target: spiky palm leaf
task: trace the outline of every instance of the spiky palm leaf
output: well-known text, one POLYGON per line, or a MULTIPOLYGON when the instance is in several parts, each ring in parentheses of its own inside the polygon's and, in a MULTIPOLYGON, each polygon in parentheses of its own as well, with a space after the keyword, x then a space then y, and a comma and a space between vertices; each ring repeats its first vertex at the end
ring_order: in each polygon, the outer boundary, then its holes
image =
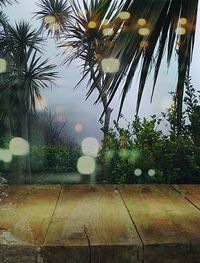
POLYGON ((47 64, 49 60, 41 61, 41 57, 37 57, 37 52, 36 50, 30 62, 27 66, 23 71, 21 75, 17 69, 12 67, 14 66, 9 67, 7 71, 1 76, 0 83, 2 98, 4 97, 7 98, 1 106, 1 118, 5 120, 7 115, 13 113, 21 107, 27 110, 31 110, 36 111, 35 105, 37 100, 41 98, 40 90, 46 88, 54 84, 54 81, 57 76, 57 72, 55 71, 56 65, 47 64))
POLYGON ((1 53, 5 56, 10 56, 12 59, 14 63, 18 63, 18 65, 22 64, 25 62, 27 53, 28 53, 29 49, 40 50, 39 45, 42 39, 39 36, 35 37, 36 35, 36 30, 32 30, 30 24, 26 22, 22 21, 18 23, 17 23, 13 26, 7 23, 6 28, 5 27, 6 32, 2 32, 0 42, 0 47, 1 53))
POLYGON ((137 111, 138 113, 147 78, 153 63, 154 73, 154 82, 152 94, 153 95, 159 72, 165 49, 167 49, 168 65, 169 67, 173 52, 176 51, 178 56, 178 79, 176 96, 177 102, 178 122, 181 123, 182 104, 185 78, 189 71, 192 58, 194 43, 196 21, 198 0, 193 0, 189 1, 185 0, 167 0, 163 1, 157 0, 148 1, 134 0, 126 0, 123 9, 131 13, 131 18, 125 25, 127 30, 122 30, 118 36, 115 45, 112 55, 118 57, 121 63, 120 71, 114 76, 108 76, 104 84, 104 89, 110 97, 110 103, 121 85, 122 87, 122 97, 119 115, 120 114, 124 103, 124 100, 131 85, 134 76, 140 62, 142 63, 137 101, 137 111), (147 26, 150 30, 150 34, 143 37, 138 34, 139 27, 137 23, 139 18, 145 18, 147 22, 147 26), (178 35, 176 29, 180 27, 180 18, 187 18, 187 23, 181 27, 185 28, 186 34, 178 35), (140 41, 148 41, 149 45, 141 48, 140 41))
POLYGON ((0 7, 5 6, 8 4, 10 4, 10 5, 14 3, 14 2, 18 2, 15 0, 0 0, 0 7))
POLYGON ((107 0, 93 0, 88 3, 84 0, 83 1, 83 8, 76 0, 70 0, 71 4, 73 13, 73 20, 69 23, 67 32, 62 35, 62 43, 58 46, 64 48, 63 54, 65 57, 64 63, 71 63, 73 60, 78 59, 82 61, 82 64, 81 64, 83 76, 76 86, 78 86, 86 77, 90 79, 88 85, 93 84, 87 96, 89 96, 93 90, 97 88, 100 94, 102 100, 101 82, 105 75, 101 68, 101 61, 104 56, 108 56, 111 54, 112 46, 112 42, 114 39, 119 27, 119 24, 114 24, 112 21, 116 19, 117 11, 121 4, 116 2, 111 3, 111 1, 107 0), (105 28, 113 28, 113 33, 110 37, 102 33, 105 28), (90 28, 90 23, 94 23, 95 27, 90 28), (103 23, 108 20, 107 24, 103 23))
POLYGON ((38 18, 42 20, 47 29, 49 34, 53 34, 56 38, 59 38, 60 33, 64 32, 66 30, 67 24, 70 19, 70 13, 71 9, 69 5, 69 1, 67 0, 39 0, 41 1, 37 4, 40 9, 36 14, 38 18))
POLYGON ((30 109, 35 110, 35 102, 40 95, 40 89, 43 88, 48 87, 48 85, 53 83, 53 79, 58 75, 54 70, 56 65, 49 65, 47 60, 41 62, 41 57, 36 56, 40 49, 39 44, 41 40, 37 35, 36 31, 31 29, 30 24, 23 22, 18 23, 20 24, 15 24, 15 26, 7 25, 6 28, 6 34, 4 34, 4 38, 0 40, 0 49, 4 51, 2 53, 7 61, 7 68, 6 72, 1 74, 0 80, 0 84, 1 94, 5 94, 5 95, 9 101, 2 117, 9 116, 11 112, 16 112, 17 109, 22 108, 26 111, 30 109), (31 49, 31 52, 27 59, 27 55, 31 49))

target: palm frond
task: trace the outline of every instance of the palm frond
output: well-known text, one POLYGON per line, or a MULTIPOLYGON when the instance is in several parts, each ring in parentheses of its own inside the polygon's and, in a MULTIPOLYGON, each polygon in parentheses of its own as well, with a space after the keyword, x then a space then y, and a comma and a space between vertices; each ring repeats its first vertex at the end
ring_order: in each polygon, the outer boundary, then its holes
POLYGON ((67 29, 67 25, 70 19, 71 15, 71 8, 69 5, 69 1, 67 0, 40 0, 37 4, 40 9, 39 11, 35 13, 37 17, 43 21, 43 23, 48 31, 48 34, 52 34, 57 38, 59 38, 60 34, 66 30, 67 29))
POLYGON ((161 1, 157 0, 151 1, 145 1, 137 0, 133 1, 126 1, 125 5, 123 9, 131 13, 131 19, 125 23, 126 31, 122 29, 117 37, 112 54, 118 57, 121 63, 120 71, 114 75, 108 76, 107 80, 104 84, 104 88, 110 97, 110 103, 118 90, 118 89, 122 87, 122 98, 119 116, 121 113, 122 107, 128 90, 131 86, 131 82, 136 72, 137 67, 135 66, 142 63, 137 100, 137 105, 136 110, 138 113, 143 93, 149 72, 154 68, 154 82, 152 94, 153 95, 160 68, 166 49, 167 49, 168 65, 169 66, 174 52, 177 52, 178 58, 178 72, 177 95, 177 100, 178 122, 180 123, 182 108, 182 103, 184 87, 184 80, 190 68, 192 58, 194 43, 196 21, 198 0, 193 0, 189 1, 185 0, 179 0, 173 1, 169 0, 161 1), (137 22, 139 18, 145 18, 147 22, 146 26, 150 30, 148 35, 142 36, 138 34, 139 26, 137 22), (141 41, 148 41, 149 45, 143 48, 141 53, 141 41), (180 25, 180 18, 185 18, 186 24, 184 25, 180 25), (179 33, 180 27, 183 28, 183 33, 179 33), (155 62, 155 66, 151 67, 155 62))

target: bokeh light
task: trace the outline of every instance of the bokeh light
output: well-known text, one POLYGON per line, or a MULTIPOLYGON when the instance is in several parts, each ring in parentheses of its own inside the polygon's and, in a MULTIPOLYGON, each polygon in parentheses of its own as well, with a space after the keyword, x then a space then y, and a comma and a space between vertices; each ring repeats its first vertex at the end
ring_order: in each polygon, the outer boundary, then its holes
POLYGON ((10 151, 6 149, 0 149, 0 161, 2 161, 6 163, 10 163, 12 160, 12 155, 10 151))
POLYGON ((141 176, 142 174, 142 170, 140 169, 135 169, 134 174, 136 176, 141 176))
POLYGON ((177 35, 182 35, 186 34, 186 29, 183 27, 177 27, 176 30, 175 30, 177 35))
POLYGON ((95 157, 97 157, 100 146, 100 145, 97 139, 92 137, 87 137, 89 138, 86 138, 82 141, 81 146, 83 154, 95 157))
POLYGON ((150 34, 150 29, 146 27, 142 28, 141 27, 138 31, 139 35, 144 36, 146 36, 150 34))
POLYGON ((48 15, 48 17, 47 15, 44 19, 44 22, 48 25, 50 25, 56 23, 56 19, 55 16, 48 15))
POLYGON ((139 24, 137 25, 144 26, 145 26, 147 22, 146 21, 144 18, 139 18, 141 19, 138 19, 137 23, 139 24))
POLYGON ((105 160, 109 162, 110 160, 111 162, 111 158, 112 159, 114 155, 114 151, 112 150, 108 150, 107 152, 106 150, 105 156, 105 160))
POLYGON ((119 156, 123 159, 125 159, 129 157, 129 151, 126 149, 121 149, 119 152, 119 156))
POLYGON ((7 64, 5 59, 0 58, 0 73, 2 73, 6 72, 7 64))
POLYGON ((103 32, 104 36, 111 36, 115 33, 114 32, 113 28, 107 28, 103 29, 103 32))
POLYGON ((187 23, 187 19, 183 17, 182 18, 181 17, 179 21, 181 25, 186 25, 187 23))
POLYGON ((66 121, 66 119, 64 115, 59 115, 55 117, 55 122, 64 124, 66 121))
POLYGON ((119 71, 120 64, 118 59, 114 58, 106 58, 104 59, 103 59, 101 64, 102 66, 103 71, 106 73, 115 73, 119 71))
POLYGON ((155 176, 156 173, 154 169, 150 169, 148 172, 148 175, 151 177, 155 176))
POLYGON ((77 123, 74 128, 74 130, 78 133, 82 132, 83 128, 83 125, 79 123, 77 123))
POLYGON ((35 102, 35 108, 37 112, 44 112, 48 110, 48 104, 47 99, 43 96, 38 96, 36 101, 35 102))
POLYGON ((97 23, 94 21, 90 21, 88 24, 88 28, 93 29, 95 29, 97 27, 97 23))
POLYGON ((147 41, 141 41, 140 44, 140 48, 147 48, 149 46, 149 42, 147 41))
POLYGON ((60 25, 57 23, 53 23, 49 25, 48 29, 52 31, 60 31, 61 29, 60 25))
POLYGON ((24 156, 28 154, 29 152, 29 143, 24 139, 20 137, 14 137, 14 138, 10 140, 9 147, 9 151, 10 149, 11 154, 18 156, 24 156))
POLYGON ((123 20, 127 20, 131 17, 130 13, 126 11, 123 11, 119 13, 118 17, 123 20))
POLYGON ((59 106, 55 108, 56 113, 64 113, 65 109, 63 108, 65 107, 59 106))
POLYGON ((166 110, 166 109, 170 108, 173 102, 171 97, 167 96, 166 96, 162 98, 160 104, 162 110, 166 110))
POLYGON ((84 156, 80 157, 77 163, 77 168, 79 173, 82 174, 92 174, 94 173, 96 168, 95 159, 93 157, 89 156, 84 156))

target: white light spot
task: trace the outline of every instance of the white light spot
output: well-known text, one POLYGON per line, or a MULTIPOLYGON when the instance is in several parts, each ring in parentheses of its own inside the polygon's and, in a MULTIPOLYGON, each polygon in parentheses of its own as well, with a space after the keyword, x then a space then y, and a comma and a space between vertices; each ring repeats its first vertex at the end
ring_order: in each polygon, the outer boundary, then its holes
POLYGON ((161 99, 161 101, 160 105, 162 110, 165 110, 171 107, 172 103, 172 98, 170 97, 166 97, 168 96, 164 97, 161 99))
POLYGON ((115 73, 119 71, 120 64, 118 59, 114 58, 105 58, 104 60, 103 58, 101 65, 102 63, 102 68, 105 73, 115 73))
POLYGON ((177 27, 176 30, 175 30, 177 35, 182 35, 186 34, 186 29, 183 27, 177 27))
POLYGON ((115 33, 114 32, 113 28, 107 28, 103 29, 103 32, 104 36, 111 36, 115 33))
POLYGON ((92 174, 96 171, 95 170, 96 167, 94 158, 90 156, 84 156, 80 157, 77 163, 77 168, 79 173, 82 174, 92 174))
POLYGON ((9 149, 12 154, 18 156, 24 156, 28 154, 29 152, 29 143, 27 141, 20 137, 16 137, 12 139, 11 140, 9 144, 9 149))
POLYGON ((150 29, 146 27, 142 28, 141 27, 138 31, 139 35, 144 36, 146 36, 150 34, 150 29))
POLYGON ((44 112, 48 110, 48 103, 46 98, 42 96, 38 96, 36 101, 35 104, 35 108, 37 112, 44 112))
POLYGON ((126 11, 123 11, 119 13, 118 17, 123 20, 127 20, 131 17, 130 13, 126 11))
POLYGON ((151 177, 155 176, 156 173, 154 169, 150 169, 148 172, 148 175, 151 177))
POLYGON ((46 24, 50 25, 56 23, 56 19, 55 16, 53 16, 49 15, 45 17, 44 20, 46 24))
POLYGON ((2 73, 6 72, 7 64, 5 59, 0 58, 0 73, 2 73))
POLYGON ((12 155, 10 151, 8 150, 0 149, 0 161, 2 161, 6 163, 10 163, 12 160, 12 155))
POLYGON ((136 177, 137 176, 141 176, 142 174, 142 170, 140 169, 135 169, 134 173, 136 177))
POLYGON ((74 128, 77 133, 78 133, 82 132, 83 128, 83 125, 79 123, 77 123, 74 128))
POLYGON ((143 18, 139 18, 141 19, 138 19, 137 23, 141 26, 147 25, 145 24, 147 23, 146 20, 143 18))
POLYGON ((82 151, 85 155, 94 156, 92 157, 97 157, 98 152, 100 147, 98 140, 92 137, 87 137, 89 138, 85 138, 82 142, 81 147, 82 147, 82 151))

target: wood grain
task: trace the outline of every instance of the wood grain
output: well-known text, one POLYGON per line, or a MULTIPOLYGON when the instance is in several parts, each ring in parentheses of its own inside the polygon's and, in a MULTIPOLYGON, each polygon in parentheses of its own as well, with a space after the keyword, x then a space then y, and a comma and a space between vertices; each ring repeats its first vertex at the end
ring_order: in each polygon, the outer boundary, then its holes
POLYGON ((174 188, 190 201, 196 206, 200 209, 200 185, 173 185, 174 188))
POLYGON ((144 254, 139 256, 146 262, 166 262, 190 262, 185 260, 187 254, 191 258, 191 245, 196 246, 200 240, 200 212, 189 202, 168 185, 130 185, 128 186, 120 186, 119 189, 133 220, 144 243, 144 254))
MULTIPOLYGON (((74 186, 64 186, 47 236, 45 244, 49 251, 49 246, 53 247, 57 246, 65 248, 68 247, 72 247, 76 257, 73 262, 136 262, 137 258, 137 253, 142 246, 141 242, 118 191, 112 186, 101 186, 78 185, 74 186), (82 247, 82 252, 79 256, 80 247, 82 247), (85 261, 82 260, 84 256, 85 261), (85 253, 83 252, 85 247, 85 253)), ((70 262, 66 256, 64 262, 70 262)))
POLYGON ((3 200, 0 204, 0 243, 6 245, 42 245, 44 241, 46 233, 52 217, 61 187, 62 186, 56 185, 48 185, 40 186, 34 185, 30 186, 26 185, 18 185, 14 186, 10 186, 7 191, 8 197, 3 200))

